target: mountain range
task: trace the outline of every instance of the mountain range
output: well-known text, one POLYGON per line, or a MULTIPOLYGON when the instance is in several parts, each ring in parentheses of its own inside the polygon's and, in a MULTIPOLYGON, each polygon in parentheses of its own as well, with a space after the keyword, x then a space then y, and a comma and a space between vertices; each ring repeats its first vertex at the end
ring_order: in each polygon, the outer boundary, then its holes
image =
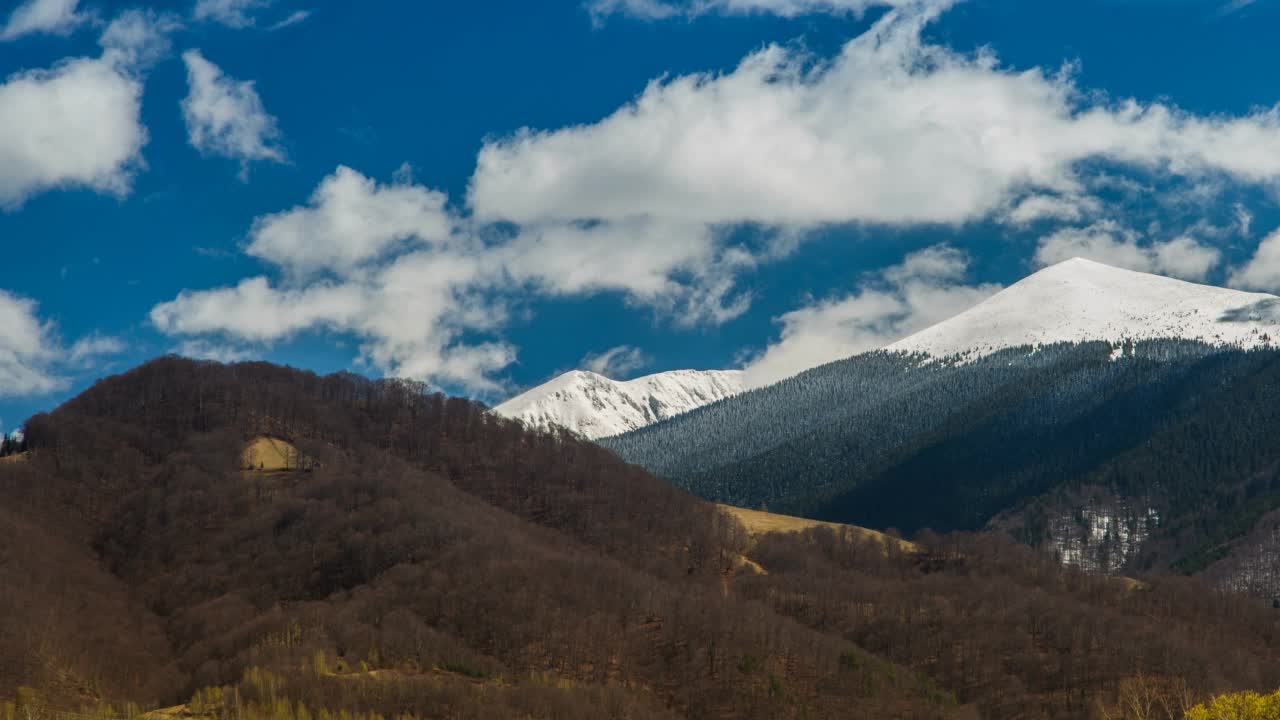
POLYGON ((1090 570, 1117 572, 1158 567, 1210 575, 1218 583, 1266 595, 1280 594, 1280 580, 1267 562, 1280 555, 1280 452, 1271 441, 1280 431, 1279 299, 1072 260, 1043 270, 951 319, 878 351, 842 360, 626 434, 600 440, 625 458, 710 500, 901 532, 1002 529, 1090 570))
MULTIPOLYGON (((1147 339, 1177 338, 1218 346, 1244 348, 1272 346, 1280 342, 1280 298, 1267 294, 1242 292, 1113 267, 1077 257, 1045 268, 954 317, 887 346, 887 351, 972 359, 1011 347, 1092 341, 1108 342, 1114 345, 1147 339)), ((494 411, 540 429, 558 425, 589 438, 601 438, 629 432, 745 391, 745 373, 738 370, 677 370, 618 382, 593 372, 580 370, 560 375, 497 406, 494 411)))
POLYGON ((659 373, 625 381, 616 381, 594 372, 579 370, 565 373, 499 405, 494 410, 500 415, 522 421, 530 427, 545 430, 553 426, 563 427, 589 439, 621 434, 672 417, 743 391, 745 372, 734 370, 713 371, 681 370, 659 373))
POLYGON ((1280 297, 1198 284, 1156 275, 1117 268, 1077 257, 1042 269, 954 317, 887 346, 886 351, 972 358, 1014 347, 1101 341, 1117 346, 1135 341, 1172 338, 1243 349, 1280 344, 1280 297))

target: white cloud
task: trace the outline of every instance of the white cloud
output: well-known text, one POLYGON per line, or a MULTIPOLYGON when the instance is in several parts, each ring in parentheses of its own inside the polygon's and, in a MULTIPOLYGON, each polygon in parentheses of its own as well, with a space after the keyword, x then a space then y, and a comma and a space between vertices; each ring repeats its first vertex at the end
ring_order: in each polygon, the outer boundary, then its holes
POLYGON ((514 361, 514 350, 501 341, 468 341, 468 333, 488 333, 506 321, 505 306, 479 290, 505 284, 505 273, 472 235, 453 232, 441 194, 408 184, 380 185, 347 168, 341 168, 321 183, 308 205, 256 220, 247 251, 280 269, 282 279, 276 282, 264 276, 248 278, 234 286, 185 293, 152 309, 151 320, 163 332, 188 339, 265 343, 284 340, 311 330, 351 334, 360 339, 360 358, 388 374, 458 384, 485 392, 500 388, 492 375, 514 361))
POLYGON ((1236 218, 1236 224, 1239 234, 1246 237, 1250 235, 1254 216, 1243 204, 1237 203, 1234 207, 1236 218))
POLYGON ((93 335, 80 339, 69 348, 61 345, 52 322, 39 319, 37 302, 0 289, 0 397, 39 396, 65 389, 69 383, 65 372, 88 368, 101 356, 120 353, 126 348, 119 339, 98 335, 93 335))
POLYGON ((650 363, 650 359, 640 348, 624 345, 620 345, 597 354, 588 354, 580 362, 578 367, 588 370, 612 379, 623 379, 650 363))
POLYGON ((247 172, 248 163, 257 160, 286 161, 285 153, 276 143, 280 136, 276 119, 266 111, 251 81, 238 81, 225 75, 218 66, 206 60, 199 50, 189 50, 182 55, 188 73, 189 93, 181 103, 191 145, 202 153, 241 160, 242 172, 247 172))
POLYGON ((108 24, 99 41, 104 49, 104 58, 119 68, 146 69, 167 55, 172 47, 168 35, 182 27, 181 21, 174 15, 157 13, 151 10, 132 9, 122 13, 108 24))
POLYGON ((635 220, 596 224, 552 223, 523 228, 513 240, 492 253, 515 281, 550 295, 580 295, 619 290, 637 304, 658 308, 675 317, 680 324, 722 323, 746 311, 751 296, 734 292, 733 275, 754 263, 754 258, 740 249, 724 247, 717 233, 703 225, 635 220))
POLYGON ((407 182, 381 186, 347 167, 341 167, 321 183, 306 206, 259 218, 253 225, 248 254, 280 266, 295 275, 308 275, 324 271, 347 275, 368 261, 377 259, 398 245, 413 242, 424 244, 442 244, 451 240, 454 222, 446 210, 447 198, 442 194, 407 182))
POLYGON ((248 350, 230 345, 213 342, 203 339, 184 340, 175 350, 176 354, 196 360, 210 360, 223 363, 235 363, 256 358, 254 353, 248 350))
POLYGON ((1276 230, 1264 238, 1259 244, 1250 260, 1241 266, 1234 268, 1229 277, 1229 283, 1231 287, 1275 293, 1280 292, 1280 230, 1276 230))
MULTIPOLYGON (((1089 194, 1113 179, 1085 171, 1096 163, 1136 167, 1155 179, 1173 174, 1200 188, 1233 181, 1271 183, 1280 177, 1280 110, 1239 117, 1197 117, 1167 106, 1110 101, 1080 89, 1070 73, 1006 69, 987 51, 970 57, 922 42, 921 30, 946 4, 938 2, 896 9, 826 62, 777 45, 752 54, 730 73, 656 80, 633 102, 597 123, 543 132, 528 130, 484 143, 463 209, 453 211, 444 195, 415 184, 408 173, 383 186, 343 167, 322 183, 307 205, 258 219, 247 250, 272 269, 233 286, 185 292, 151 312, 160 330, 187 339, 271 343, 305 332, 333 332, 358 338, 361 360, 386 373, 493 391, 516 351, 500 337, 510 314, 523 312, 528 297, 577 297, 609 292, 685 324, 721 323, 744 312, 753 298, 738 285, 739 276, 791 250, 809 231, 830 223, 908 225, 1002 219, 1018 224, 1041 220, 1089 222, 1102 208, 1089 194), (743 224, 779 238, 763 250, 736 242, 743 224)), ((759 377, 770 377, 884 343, 954 313, 994 290, 964 284, 963 266, 939 251, 910 260, 847 297, 821 301, 782 317, 783 337, 752 363, 759 377)), ((1085 251, 1127 254, 1128 262, 1186 277, 1202 276, 1218 262, 1217 252, 1189 237, 1145 245, 1125 236, 1085 246, 1085 251)), ((1073 241, 1062 235, 1040 248, 1046 257, 1073 241)))
POLYGON ((1103 205, 1096 198, 1085 196, 1065 196, 1037 194, 1023 198, 1003 216, 1003 220, 1011 224, 1022 226, 1045 220, 1078 222, 1101 211, 1103 205))
POLYGON ((1172 276, 1190 280, 1203 280, 1221 260, 1221 252, 1216 248, 1201 243, 1189 236, 1180 236, 1168 241, 1140 244, 1140 235, 1111 221, 1106 221, 1084 228, 1065 228, 1041 239, 1033 260, 1040 266, 1048 266, 1076 257, 1082 257, 1110 265, 1139 271, 1172 276))
POLYGON ((661 20, 682 14, 682 9, 674 3, 663 0, 590 0, 586 6, 594 21, 598 23, 610 15, 622 15, 644 20, 661 20))
POLYGON ((66 352, 67 362, 76 367, 90 367, 98 359, 104 356, 121 354, 127 350, 127 346, 124 341, 119 338, 97 334, 93 334, 77 340, 66 352))
POLYGON ((39 320, 36 315, 36 304, 32 301, 0 290, 0 397, 46 394, 65 386, 65 380, 55 375, 51 368, 57 353, 57 347, 50 325, 39 320))
POLYGON ((101 59, 80 58, 64 61, 50 69, 26 71, 12 75, 0 85, 0 165, 0 206, 13 209, 31 196, 53 188, 78 186, 121 196, 129 191, 134 171, 142 165, 141 150, 148 138, 140 119, 141 83, 128 68, 118 65, 110 51, 101 59))
POLYGON ((1280 110, 1270 109, 1239 117, 1197 116, 1166 105, 1108 100, 1079 88, 1070 72, 1006 69, 986 50, 970 57, 921 41, 921 29, 939 10, 931 5, 923 10, 893 10, 830 60, 821 61, 792 48, 770 46, 745 58, 733 72, 683 76, 651 82, 637 99, 599 122, 549 131, 526 130, 485 143, 470 184, 469 202, 478 219, 533 223, 579 220, 617 221, 645 217, 667 222, 721 224, 748 222, 799 227, 848 222, 895 224, 959 223, 986 218, 1031 194, 1078 195, 1087 185, 1082 162, 1099 159, 1163 174, 1195 178, 1224 176, 1242 182, 1273 183, 1280 177, 1280 110))
POLYGON ((271 25, 267 30, 274 31, 300 24, 310 18, 312 11, 308 10, 300 10, 295 11, 285 18, 271 25))
POLYGON ((28 0, 13 10, 4 26, 0 31, 0 41, 10 41, 25 35, 39 33, 63 35, 69 34, 87 20, 86 16, 77 12, 78 0, 28 0))
POLYGON ((675 17, 695 17, 707 14, 744 15, 751 14, 768 14, 789 17, 820 13, 859 16, 869 9, 880 7, 909 7, 914 6, 952 4, 949 0, 945 2, 918 0, 590 0, 587 4, 588 11, 597 23, 611 15, 620 15, 643 20, 660 20, 675 17))
POLYGON ((908 255, 901 264, 884 270, 855 293, 814 302, 776 318, 783 326, 780 339, 746 364, 748 386, 759 387, 777 381, 816 366, 879 348, 960 313, 1000 290, 1000 286, 991 284, 964 285, 969 259, 961 251, 944 246, 937 246, 908 255))
POLYGON ((273 0, 197 0, 193 13, 193 18, 198 21, 213 21, 234 28, 242 28, 254 25, 255 21, 252 15, 254 11, 267 7, 272 4, 273 0))
POLYGON ((565 297, 619 292, 635 305, 653 308, 683 324, 722 322, 743 312, 751 296, 735 291, 734 275, 755 262, 755 257, 705 227, 647 223, 549 224, 496 233, 450 215, 445 195, 414 184, 404 172, 392 184, 381 184, 341 166, 321 182, 307 204, 256 220, 245 251, 274 267, 275 274, 247 278, 233 286, 186 292, 152 309, 151 320, 161 331, 180 338, 229 344, 282 342, 309 330, 353 335, 360 340, 360 359, 387 374, 461 385, 480 391, 497 391, 501 383, 492 377, 515 360, 515 349, 496 336, 508 321, 508 303, 534 295, 565 297))

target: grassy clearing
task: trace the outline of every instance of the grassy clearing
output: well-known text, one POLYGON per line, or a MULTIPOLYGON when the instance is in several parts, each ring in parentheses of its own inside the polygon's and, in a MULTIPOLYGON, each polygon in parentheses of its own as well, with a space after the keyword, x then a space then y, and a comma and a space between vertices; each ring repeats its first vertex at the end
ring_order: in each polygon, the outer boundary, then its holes
POLYGON ((818 527, 826 527, 837 531, 848 529, 867 538, 876 540, 884 544, 896 543, 902 549, 909 552, 915 552, 919 550, 918 546, 908 541, 897 539, 876 531, 852 525, 826 522, 741 508, 725 505, 717 505, 721 510, 729 514, 739 521, 752 537, 774 532, 798 532, 818 527))
POLYGON ((302 456, 294 445, 278 438, 260 436, 251 441, 242 452, 242 468, 262 472, 281 472, 301 469, 302 456))
POLYGON ((1114 578, 1125 590, 1130 591, 1145 590, 1149 588, 1149 585, 1145 582, 1126 576, 1119 576, 1114 578))

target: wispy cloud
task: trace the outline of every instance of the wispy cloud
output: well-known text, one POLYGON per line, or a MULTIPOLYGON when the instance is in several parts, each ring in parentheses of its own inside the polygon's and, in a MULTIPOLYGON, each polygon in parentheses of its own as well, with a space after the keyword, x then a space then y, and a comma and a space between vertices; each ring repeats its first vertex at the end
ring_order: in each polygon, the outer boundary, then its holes
POLYGON ((270 31, 274 31, 289 27, 303 22, 310 18, 313 11, 309 10, 299 10, 292 13, 287 17, 273 24, 267 28, 270 31))
POLYGON ((225 75, 219 67, 206 59, 198 50, 189 50, 182 55, 188 71, 190 93, 181 103, 187 126, 190 144, 203 153, 241 160, 242 178, 247 172, 248 163, 257 160, 286 161, 285 151, 276 143, 280 135, 275 117, 267 112, 251 81, 239 81, 225 75))
POLYGON ((1233 14, 1255 4, 1259 0, 1230 0, 1222 6, 1219 11, 1219 16, 1225 16, 1233 14))
POLYGON ((650 363, 650 359, 641 349, 625 345, 621 345, 597 354, 589 354, 582 359, 579 366, 585 369, 615 380, 623 379, 650 363))
POLYGON ((255 20, 252 15, 255 11, 269 6, 274 0, 197 0, 193 13, 193 18, 197 21, 213 21, 234 28, 245 28, 255 25, 255 20))
POLYGON ((78 0, 29 0, 14 9, 7 22, 0 30, 0 41, 9 41, 30 34, 44 33, 62 35, 68 34, 88 20, 88 16, 77 12, 78 0))

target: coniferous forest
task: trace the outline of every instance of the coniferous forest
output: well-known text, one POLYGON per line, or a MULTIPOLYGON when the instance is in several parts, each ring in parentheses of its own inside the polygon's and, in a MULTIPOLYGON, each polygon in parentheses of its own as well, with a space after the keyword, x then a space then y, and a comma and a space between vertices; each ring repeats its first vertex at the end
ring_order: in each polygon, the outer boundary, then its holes
MULTIPOLYGON (((1263 517, 1280 507, 1280 446, 1272 441, 1280 431, 1280 352, 1230 350, 1187 341, 1163 340, 1135 343, 1113 350, 1108 342, 1009 350, 976 360, 925 360, 900 354, 871 353, 821 367, 763 389, 720 402, 672 420, 604 441, 624 458, 644 466, 699 495, 722 502, 911 533, 1000 527, 1026 542, 1072 554, 1083 533, 1089 567, 1128 572, 1161 568, 1197 574, 1239 550, 1245 555, 1272 544, 1269 534, 1245 541, 1263 517)), ((1252 583, 1259 595, 1280 595, 1280 582, 1252 583)))
MULTIPOLYGON (((1149 573, 1134 581, 1062 566, 1058 558, 998 533, 919 533, 912 544, 881 540, 846 528, 751 536, 733 517, 600 447, 564 433, 534 433, 471 402, 435 394, 413 383, 317 375, 259 363, 229 365, 165 358, 100 383, 66 405, 27 422, 24 451, 0 463, 0 692, 6 717, 36 718, 64 711, 105 718, 182 705, 167 717, 330 718, 908 718, 1123 717, 1140 700, 1172 719, 1219 694, 1280 688, 1280 614, 1266 603, 1175 573, 1149 573), (296 448, 306 470, 259 472, 242 461, 245 444, 264 435, 296 448)), ((1227 359, 1263 378, 1264 356, 1227 359)))

